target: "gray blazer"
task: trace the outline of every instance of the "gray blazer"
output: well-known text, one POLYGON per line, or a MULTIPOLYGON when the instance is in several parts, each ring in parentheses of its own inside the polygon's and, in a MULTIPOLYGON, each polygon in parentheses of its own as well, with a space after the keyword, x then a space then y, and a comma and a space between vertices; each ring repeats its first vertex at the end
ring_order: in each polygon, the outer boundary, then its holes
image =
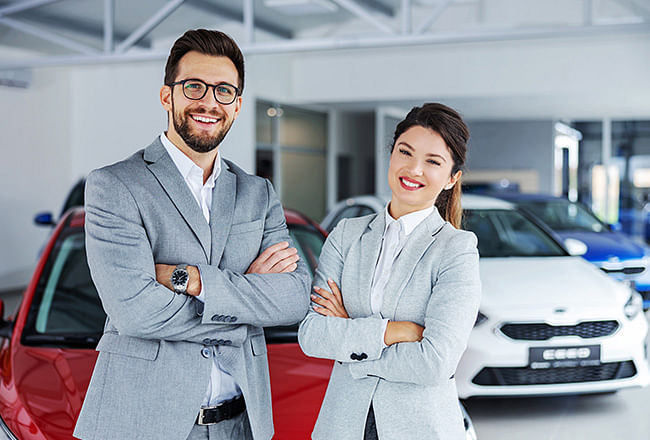
POLYGON ((213 345, 218 350, 220 365, 232 376, 243 391, 254 439, 270 439, 273 434, 270 387, 263 327, 299 322, 307 313, 310 276, 303 262, 289 274, 243 275, 262 249, 281 241, 290 241, 281 205, 269 181, 249 175, 226 160, 214 187, 210 225, 206 221, 185 182, 158 138, 151 145, 121 162, 92 172, 86 182, 86 241, 88 264, 108 319, 98 347, 99 355, 74 435, 87 440, 169 439, 185 440, 191 431, 208 386, 212 360, 210 354, 213 345), (206 305, 191 297, 177 294, 156 282, 154 263, 197 265, 201 273, 206 305))
POLYGON ((448 223, 435 210, 410 235, 395 263, 394 270, 387 284, 380 316, 371 315, 370 297, 372 276, 379 255, 385 224, 384 213, 342 221, 331 234, 323 248, 314 284, 327 289, 326 279, 331 278, 340 286, 345 306, 351 319, 325 317, 311 310, 301 324, 298 335, 301 347, 307 355, 336 360, 312 439, 363 440, 366 416, 372 401, 379 439, 430 440, 464 439, 464 429, 453 375, 464 349, 477 314, 480 298, 477 240, 474 234, 456 229, 448 223), (382 318, 415 322, 425 327, 422 341, 414 343, 399 343, 383 349, 382 318))

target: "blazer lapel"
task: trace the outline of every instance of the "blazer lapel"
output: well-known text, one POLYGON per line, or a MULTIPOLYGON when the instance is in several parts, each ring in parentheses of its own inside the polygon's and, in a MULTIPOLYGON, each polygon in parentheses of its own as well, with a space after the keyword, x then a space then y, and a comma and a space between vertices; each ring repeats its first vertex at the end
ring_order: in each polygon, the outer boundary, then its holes
POLYGON ((213 190, 211 214, 210 215, 210 226, 212 238, 211 264, 218 264, 222 256, 232 223, 236 198, 236 175, 231 171, 226 163, 222 159, 221 164, 221 172, 216 181, 213 190))
POLYGON ((149 168, 174 204, 185 221, 189 226, 200 243, 206 256, 206 261, 210 261, 210 249, 211 240, 210 229, 197 203, 183 178, 162 144, 158 138, 144 151, 144 159, 147 163, 149 168))
POLYGON ((421 222, 409 236, 401 252, 397 258, 393 266, 391 275, 386 285, 381 312, 383 318, 394 319, 394 316, 398 301, 408 281, 411 277, 418 263, 435 240, 437 233, 441 230, 445 223, 436 210, 421 222))
POLYGON ((360 243, 360 263, 358 267, 359 293, 360 306, 362 311, 362 316, 367 316, 371 314, 371 286, 375 268, 376 267, 382 243, 382 238, 385 227, 385 216, 384 211, 380 211, 373 220, 369 223, 367 231, 362 235, 360 243))

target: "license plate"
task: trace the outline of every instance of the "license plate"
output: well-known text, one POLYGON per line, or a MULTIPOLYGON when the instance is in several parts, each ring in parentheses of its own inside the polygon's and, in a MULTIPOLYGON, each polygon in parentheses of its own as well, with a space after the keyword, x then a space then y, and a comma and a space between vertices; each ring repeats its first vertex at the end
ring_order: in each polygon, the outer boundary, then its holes
POLYGON ((600 345, 590 345, 586 346, 545 347, 529 347, 529 366, 534 369, 555 368, 569 368, 600 365, 600 345))

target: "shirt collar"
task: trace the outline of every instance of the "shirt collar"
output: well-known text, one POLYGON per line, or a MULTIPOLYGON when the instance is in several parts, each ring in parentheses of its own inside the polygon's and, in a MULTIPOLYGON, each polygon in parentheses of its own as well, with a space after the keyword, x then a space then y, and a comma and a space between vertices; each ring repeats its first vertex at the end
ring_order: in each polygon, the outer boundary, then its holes
POLYGON ((389 213, 388 207, 390 203, 388 203, 384 209, 386 222, 384 233, 385 233, 390 224, 395 222, 399 222, 401 227, 404 232, 405 236, 407 236, 427 217, 436 209, 434 204, 430 207, 401 216, 397 221, 389 213))
MULTIPOLYGON (((161 142, 174 163, 184 179, 186 180, 190 179, 192 175, 199 176, 202 184, 203 170, 197 165, 177 147, 170 141, 164 132, 160 136, 161 142)), ((221 171, 221 161, 220 152, 218 152, 216 157, 214 166, 211 174, 206 181, 204 186, 214 187, 216 179, 219 175, 221 171)))

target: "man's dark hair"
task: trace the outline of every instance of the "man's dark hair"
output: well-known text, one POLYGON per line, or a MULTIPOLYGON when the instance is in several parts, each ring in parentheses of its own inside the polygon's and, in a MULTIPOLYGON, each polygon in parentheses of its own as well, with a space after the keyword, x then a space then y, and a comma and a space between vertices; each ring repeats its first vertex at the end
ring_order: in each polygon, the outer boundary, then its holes
POLYGON ((191 51, 196 51, 205 55, 220 56, 224 56, 230 59, 233 63, 238 73, 238 87, 241 95, 244 88, 244 58, 238 46, 233 39, 226 34, 220 31, 204 29, 188 30, 179 38, 175 42, 168 57, 165 69, 165 73, 164 84, 169 85, 175 81, 178 69, 178 64, 181 58, 187 53, 191 51))

